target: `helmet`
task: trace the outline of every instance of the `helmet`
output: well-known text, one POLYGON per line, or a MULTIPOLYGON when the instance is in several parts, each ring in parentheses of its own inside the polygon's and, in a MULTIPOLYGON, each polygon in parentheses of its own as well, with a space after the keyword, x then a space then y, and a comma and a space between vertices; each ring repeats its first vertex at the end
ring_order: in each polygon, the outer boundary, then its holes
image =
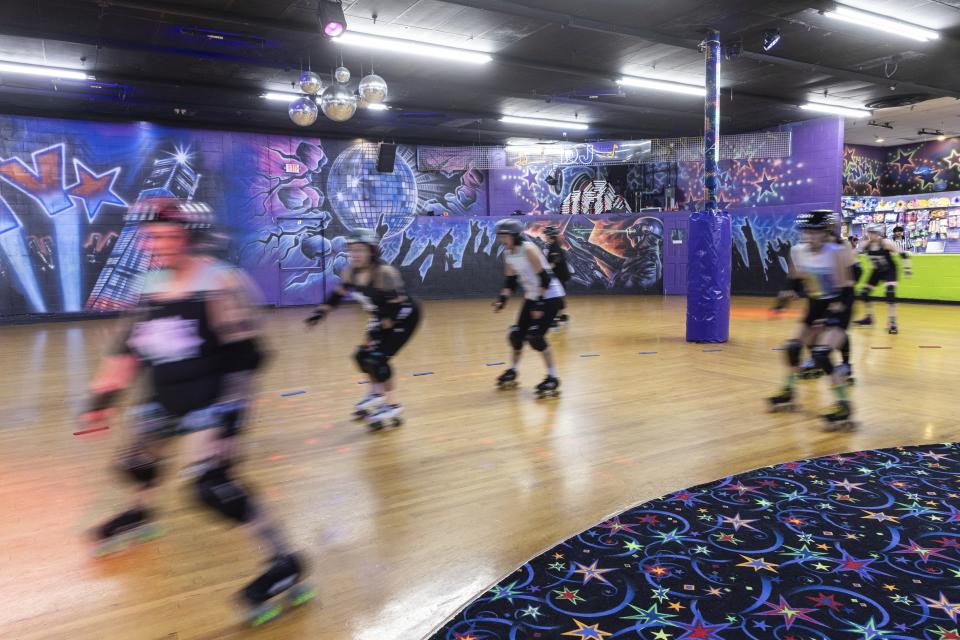
POLYGON ((203 203, 172 197, 153 197, 139 200, 130 206, 125 217, 125 222, 160 223, 169 223, 180 224, 190 230, 209 230, 213 225, 213 214, 211 208, 203 203))
POLYGON ((359 228, 351 231, 348 235, 346 242, 347 246, 358 244, 363 244, 369 246, 371 250, 372 259, 376 262, 380 257, 380 239, 374 230, 359 228))
POLYGON ((556 237, 560 235, 560 230, 558 226, 554 225, 548 225, 544 230, 544 234, 549 237, 556 237))
POLYGON ((884 235, 886 230, 885 225, 881 224, 872 224, 867 227, 867 233, 874 233, 880 235, 884 235))
POLYGON ((833 211, 827 210, 814 210, 798 215, 795 223, 796 229, 805 230, 819 230, 828 231, 832 230, 835 225, 835 215, 833 211))
POLYGON ((495 226, 495 234, 509 234, 518 237, 524 232, 524 225, 520 222, 514 219, 506 218, 498 221, 495 226))

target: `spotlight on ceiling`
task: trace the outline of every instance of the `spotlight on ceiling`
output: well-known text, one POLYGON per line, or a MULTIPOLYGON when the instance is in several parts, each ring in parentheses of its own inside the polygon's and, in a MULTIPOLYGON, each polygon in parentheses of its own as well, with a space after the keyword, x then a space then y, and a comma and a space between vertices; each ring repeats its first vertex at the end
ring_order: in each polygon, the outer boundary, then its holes
POLYGON ((884 142, 886 140, 882 137, 878 136, 875 139, 875 143, 879 144, 884 142))
POLYGON ((769 51, 773 48, 780 42, 782 35, 781 31, 778 29, 773 30, 768 30, 763 32, 762 39, 762 47, 764 51, 769 51))
POLYGON ((323 36, 327 38, 335 38, 340 36, 346 31, 347 25, 344 12, 340 0, 318 0, 318 16, 319 22, 323 36))

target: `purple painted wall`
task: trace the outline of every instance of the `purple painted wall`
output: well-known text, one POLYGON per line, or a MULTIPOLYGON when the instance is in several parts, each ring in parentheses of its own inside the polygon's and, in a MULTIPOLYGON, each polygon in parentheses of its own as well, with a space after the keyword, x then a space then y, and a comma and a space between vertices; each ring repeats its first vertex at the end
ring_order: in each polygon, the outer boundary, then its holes
POLYGON ((844 161, 843 170, 845 195, 890 196, 935 193, 960 190, 960 137, 942 141, 930 141, 922 143, 883 148, 858 145, 847 145, 844 149, 844 161))

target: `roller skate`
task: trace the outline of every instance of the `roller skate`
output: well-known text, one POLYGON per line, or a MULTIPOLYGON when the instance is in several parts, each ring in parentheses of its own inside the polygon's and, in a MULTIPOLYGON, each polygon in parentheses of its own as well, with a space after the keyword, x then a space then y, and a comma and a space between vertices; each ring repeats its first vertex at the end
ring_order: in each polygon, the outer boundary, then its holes
POLYGON ((371 392, 354 406, 354 418, 358 420, 362 419, 366 417, 377 410, 384 403, 383 395, 371 392))
POLYGON ((303 605, 316 597, 316 592, 312 587, 302 584, 303 574, 303 567, 301 562, 295 555, 288 555, 275 557, 267 571, 246 586, 238 596, 245 610, 244 623, 252 627, 258 627, 276 618, 286 611, 303 605))
POLYGON ((873 325, 873 319, 871 315, 868 315, 863 318, 854 322, 856 324, 860 326, 869 326, 873 325))
POLYGON ((812 361, 809 361, 802 364, 798 373, 799 378, 803 380, 819 379, 823 375, 824 371, 812 361))
POLYGON ((825 422, 825 430, 832 431, 848 430, 856 427, 856 423, 851 420, 852 411, 849 402, 845 400, 838 400, 834 407, 826 413, 820 415, 825 422))
POLYGON ((559 380, 555 377, 548 375, 541 383, 536 386, 535 391, 538 398, 552 397, 556 397, 560 395, 559 388, 559 380))
POLYGON ((786 386, 779 394, 768 398, 770 412, 793 411, 796 409, 796 405, 794 401, 794 390, 786 386))
POLYGON ((889 323, 888 330, 888 334, 893 335, 894 335, 898 334, 898 329, 896 321, 891 319, 889 323))
POLYGON ((499 389, 510 389, 514 388, 518 385, 517 378, 517 373, 514 368, 510 368, 502 373, 497 379, 496 384, 499 389))
POLYGON ((400 404, 385 404, 376 411, 367 416, 368 427, 373 431, 378 431, 388 427, 398 427, 403 424, 402 415, 403 410, 400 404))
POLYGON ((104 523, 91 532, 95 545, 94 553, 98 558, 119 553, 129 548, 155 539, 163 535, 164 530, 151 521, 151 514, 145 509, 135 508, 122 513, 104 523))

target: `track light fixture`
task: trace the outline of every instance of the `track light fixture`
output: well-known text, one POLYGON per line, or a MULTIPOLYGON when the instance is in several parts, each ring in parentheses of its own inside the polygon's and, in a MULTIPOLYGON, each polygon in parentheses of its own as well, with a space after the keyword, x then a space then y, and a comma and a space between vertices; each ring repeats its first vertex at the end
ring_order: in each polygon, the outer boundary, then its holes
POLYGON ((923 136, 936 136, 938 141, 945 141, 946 137, 945 133, 941 130, 932 130, 925 128, 923 128, 918 131, 918 135, 923 136))
POLYGON ((895 127, 889 122, 882 123, 872 120, 866 124, 869 126, 876 127, 891 130, 895 127))
POLYGON ((762 39, 762 47, 764 51, 769 51, 773 48, 780 42, 782 35, 781 31, 778 28, 773 30, 767 30, 763 32, 762 39))
POLYGON ((341 36, 346 31, 347 25, 344 12, 341 4, 341 0, 318 0, 318 18, 321 31, 324 37, 330 39, 341 36))

